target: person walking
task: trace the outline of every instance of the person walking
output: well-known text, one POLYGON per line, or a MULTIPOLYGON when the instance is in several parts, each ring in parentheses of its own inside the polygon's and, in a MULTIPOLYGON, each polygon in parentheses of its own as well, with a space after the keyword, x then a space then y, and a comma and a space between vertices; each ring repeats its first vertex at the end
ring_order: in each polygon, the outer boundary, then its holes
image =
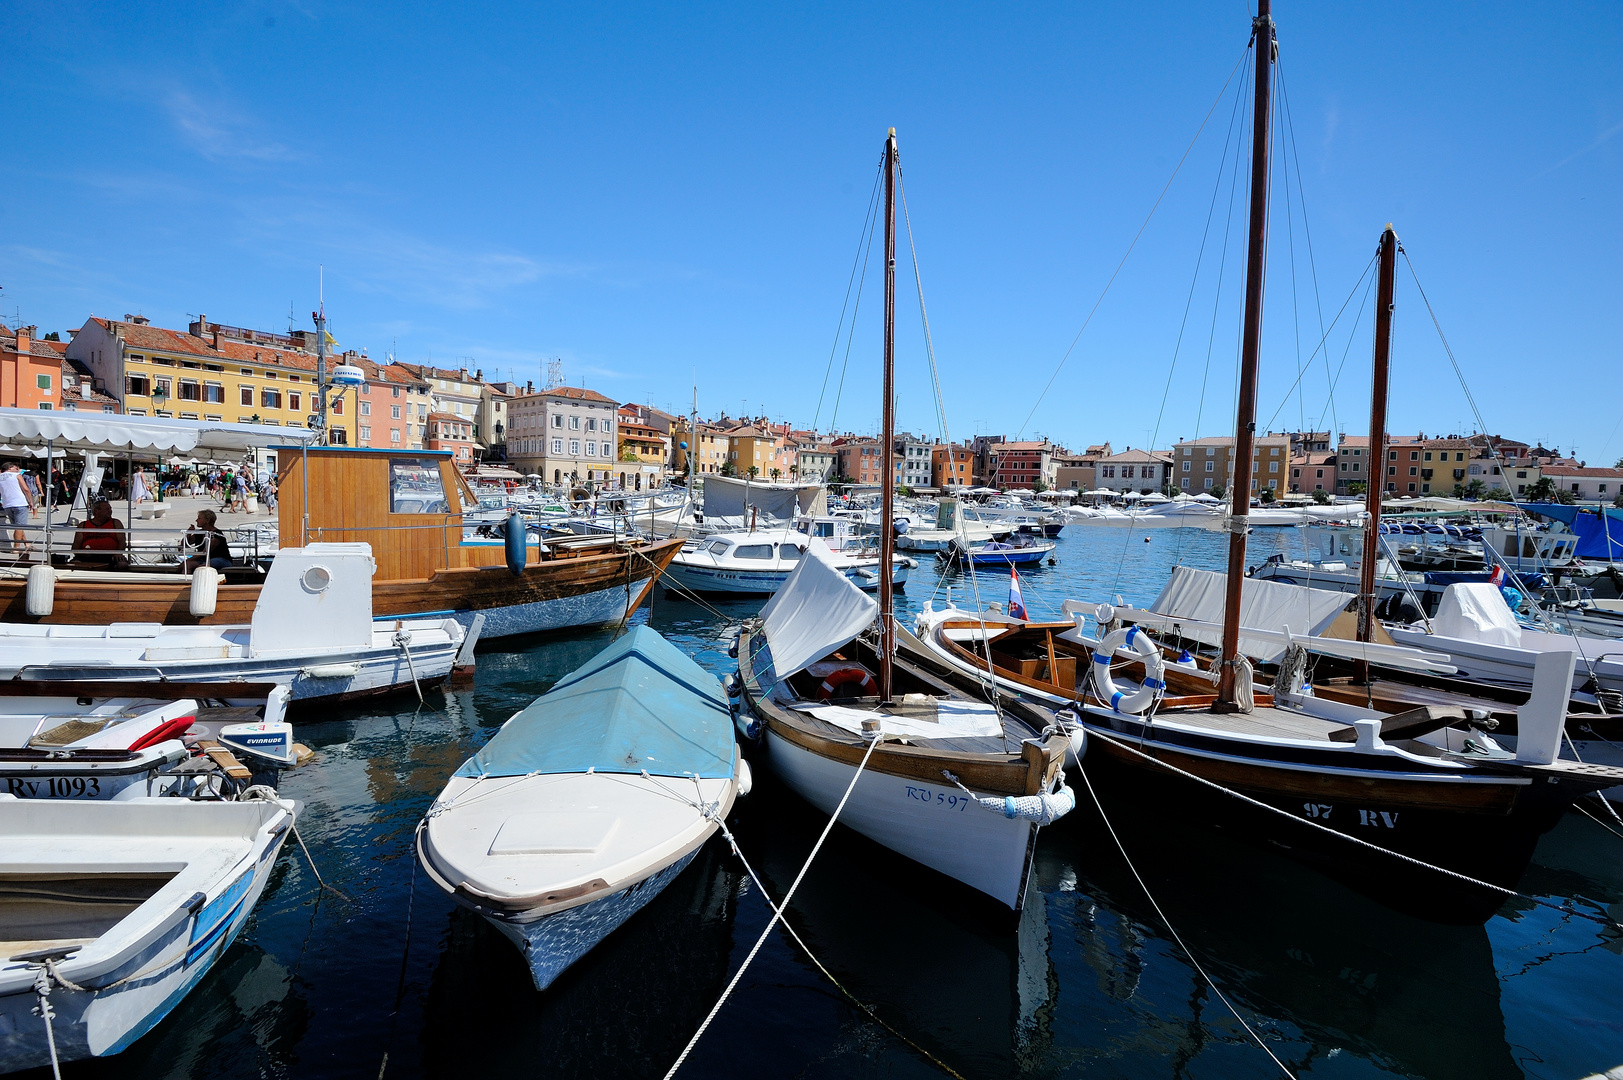
POLYGON ((32 492, 23 480, 19 464, 12 460, 0 473, 0 513, 12 530, 9 536, 4 537, 3 550, 28 549, 28 545, 23 527, 27 525, 29 517, 37 512, 37 506, 32 492))
POLYGON ((247 513, 248 486, 245 472, 239 469, 231 481, 231 502, 227 512, 236 512, 247 513))

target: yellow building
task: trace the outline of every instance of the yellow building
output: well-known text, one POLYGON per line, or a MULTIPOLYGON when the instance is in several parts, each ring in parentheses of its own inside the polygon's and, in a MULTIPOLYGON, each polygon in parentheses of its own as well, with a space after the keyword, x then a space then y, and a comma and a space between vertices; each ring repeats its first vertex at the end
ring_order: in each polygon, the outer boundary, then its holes
MULTIPOLYGON (((211 323, 202 315, 183 332, 155 327, 143 316, 126 316, 124 320, 91 317, 73 336, 66 354, 86 365, 130 415, 146 415, 303 428, 317 412, 315 331, 277 334, 211 323)), ((328 441, 340 445, 356 445, 353 425, 360 397, 354 388, 329 392, 328 441)), ((338 353, 336 344, 329 344, 328 368, 359 359, 358 353, 338 353)))

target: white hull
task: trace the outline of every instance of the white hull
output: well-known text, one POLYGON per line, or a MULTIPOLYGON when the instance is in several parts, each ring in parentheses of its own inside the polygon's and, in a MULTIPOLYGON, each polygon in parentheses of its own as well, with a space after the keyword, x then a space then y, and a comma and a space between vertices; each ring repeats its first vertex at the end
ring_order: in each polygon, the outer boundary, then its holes
MULTIPOLYGON (((1018 911, 1030 868, 1030 855, 1038 828, 1031 822, 986 811, 949 783, 934 784, 864 770, 839 817, 839 822, 893 851, 959 881, 1018 911)), ((856 767, 821 757, 782 738, 768 727, 766 742, 771 767, 789 788, 823 812, 832 815, 851 780, 856 767)))
POLYGON ((697 853, 696 848, 665 868, 608 897, 526 922, 485 914, 486 920, 517 946, 530 970, 536 990, 545 990, 567 969, 653 899, 687 867, 697 853))
MULTIPOLYGON (((54 986, 49 999, 56 1014, 52 1027, 59 1062, 119 1054, 157 1024, 197 985, 236 938, 264 890, 277 855, 291 830, 285 827, 277 835, 257 837, 255 847, 239 865, 209 888, 206 902, 192 916, 181 919, 113 969, 90 978, 76 970, 77 955, 59 964, 64 977, 85 987, 89 993, 54 986), (110 985, 133 975, 138 976, 120 985, 110 985)), ((12 978, 0 998, 0 1073, 47 1066, 52 1063, 43 1020, 33 1013, 39 1000, 31 985, 20 988, 12 978)))
MULTIPOLYGON (((695 592, 758 595, 775 593, 789 578, 794 568, 756 571, 680 564, 680 556, 666 569, 666 575, 682 588, 695 592)), ((877 559, 845 569, 845 576, 861 589, 870 590, 879 588, 878 563, 877 559)), ((898 561, 893 563, 892 581, 895 586, 905 587, 908 571, 907 564, 898 561)))
POLYGON ((466 630, 470 628, 475 615, 483 614, 486 619, 480 640, 580 627, 586 628, 619 621, 624 617, 627 608, 644 586, 645 581, 633 581, 629 594, 624 584, 580 595, 530 603, 455 612, 452 617, 466 630))
POLYGON ((0 679, 14 678, 26 667, 24 678, 41 681, 80 680, 145 682, 162 677, 170 681, 217 683, 245 682, 269 682, 290 688, 290 700, 300 702, 377 694, 411 686, 414 674, 420 684, 434 685, 448 677, 460 643, 460 639, 412 649, 410 663, 398 647, 283 659, 229 659, 184 662, 100 663, 73 660, 31 663, 9 656, 0 659, 0 679))

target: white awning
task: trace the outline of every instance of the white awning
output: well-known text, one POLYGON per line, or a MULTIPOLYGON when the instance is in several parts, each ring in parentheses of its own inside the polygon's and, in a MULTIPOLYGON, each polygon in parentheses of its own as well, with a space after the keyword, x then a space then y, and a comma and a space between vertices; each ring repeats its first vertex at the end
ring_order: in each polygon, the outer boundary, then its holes
POLYGON ((55 448, 108 452, 124 451, 172 454, 201 450, 214 454, 239 453, 256 447, 313 441, 316 433, 309 429, 150 417, 9 408, 0 408, 0 442, 15 446, 32 447, 51 442, 55 448))
POLYGON ((795 571, 762 610, 763 630, 771 655, 773 673, 779 682, 855 638, 875 620, 879 604, 856 586, 834 565, 828 547, 814 536, 795 571))

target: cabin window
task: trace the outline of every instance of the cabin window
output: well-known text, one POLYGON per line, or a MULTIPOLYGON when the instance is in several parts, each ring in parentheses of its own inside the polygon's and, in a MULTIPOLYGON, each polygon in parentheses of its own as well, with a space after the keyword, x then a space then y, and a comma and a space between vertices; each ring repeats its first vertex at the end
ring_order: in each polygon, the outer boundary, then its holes
POLYGON ((713 555, 720 555, 725 552, 728 546, 727 542, 718 540, 709 545, 708 551, 713 555))
POLYGON ((734 551, 735 557, 741 559, 766 560, 772 558, 772 544, 753 544, 751 545, 741 545, 734 551))
POLYGON ((803 553, 801 548, 791 544, 783 544, 779 549, 779 559, 786 562, 795 562, 801 559, 803 553))
POLYGON ((390 489, 391 513, 449 513, 437 458, 390 458, 390 489))

